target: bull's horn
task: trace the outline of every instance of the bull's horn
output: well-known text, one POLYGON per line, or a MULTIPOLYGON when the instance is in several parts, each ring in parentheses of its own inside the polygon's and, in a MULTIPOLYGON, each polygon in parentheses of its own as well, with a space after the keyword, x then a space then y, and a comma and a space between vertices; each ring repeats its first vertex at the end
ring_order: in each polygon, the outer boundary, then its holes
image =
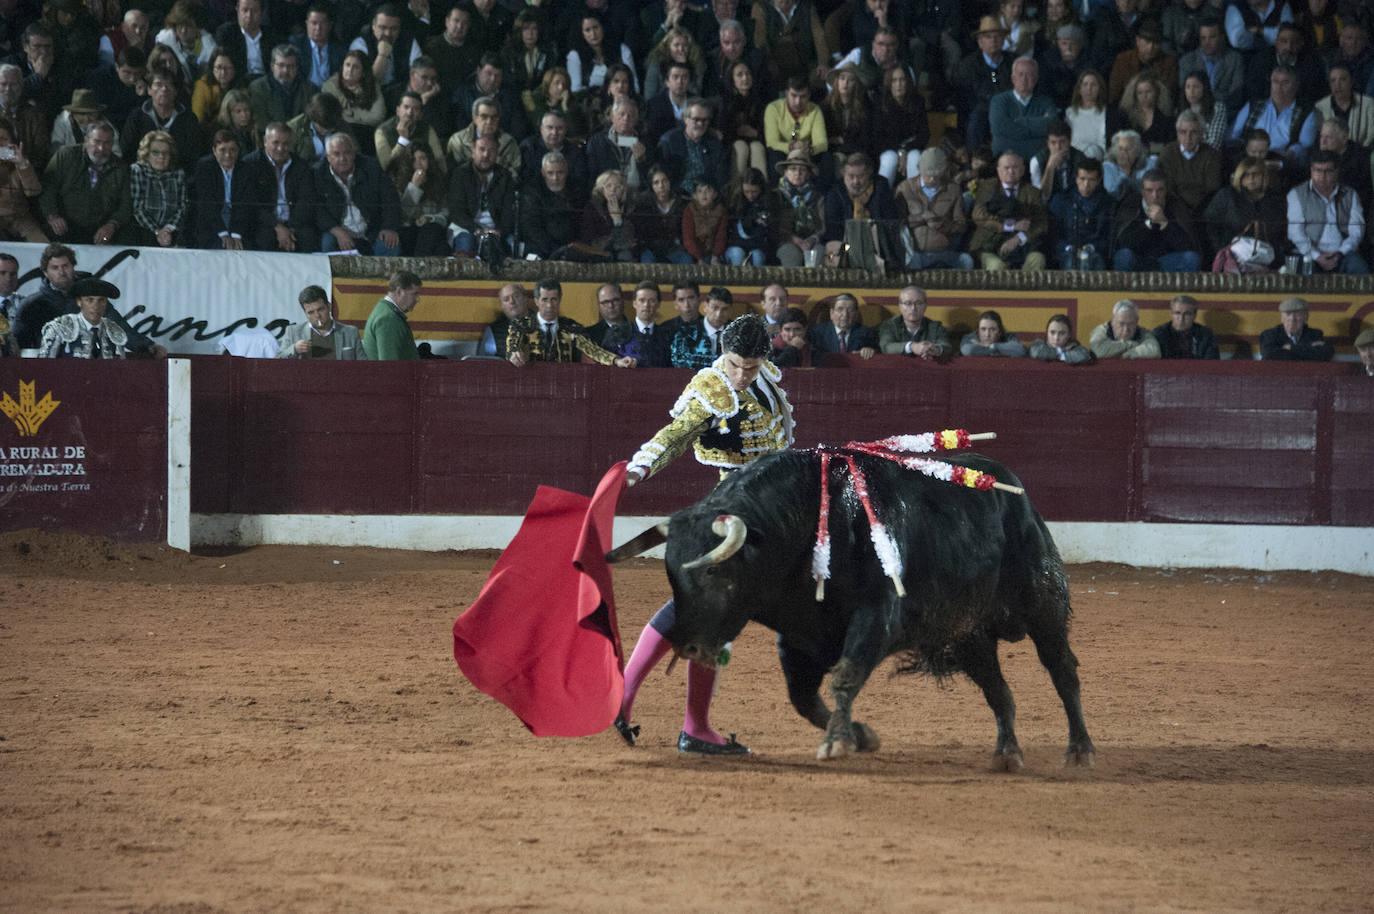
POLYGON ((647 551, 665 542, 668 534, 669 524, 665 521, 645 530, 627 542, 607 553, 605 557, 608 563, 614 563, 647 551))
POLYGON ((683 570, 690 570, 699 567, 721 563, 735 554, 743 546, 747 533, 747 526, 739 517, 732 515, 721 515, 712 523, 712 531, 718 535, 724 537, 723 541, 706 554, 681 566, 683 570))

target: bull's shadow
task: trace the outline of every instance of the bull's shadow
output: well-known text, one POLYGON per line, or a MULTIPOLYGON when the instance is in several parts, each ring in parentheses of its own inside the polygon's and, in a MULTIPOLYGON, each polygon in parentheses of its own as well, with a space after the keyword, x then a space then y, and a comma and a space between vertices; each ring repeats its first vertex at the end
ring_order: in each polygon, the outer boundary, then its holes
POLYGON ((651 749, 641 758, 625 759, 626 764, 671 771, 712 769, 742 777, 755 773, 772 777, 783 771, 830 771, 839 774, 864 776, 885 781, 951 785, 986 779, 1021 778, 1056 781, 1087 781, 1110 784, 1195 783, 1213 785, 1264 784, 1326 788, 1374 787, 1374 776, 1365 750, 1254 745, 1226 746, 1113 746, 1097 754, 1095 768, 1061 767, 1061 751, 1027 751, 1024 769, 1014 774, 990 770, 990 752, 968 745, 915 746, 826 761, 815 760, 813 747, 800 743, 738 759, 680 760, 675 755, 651 749))

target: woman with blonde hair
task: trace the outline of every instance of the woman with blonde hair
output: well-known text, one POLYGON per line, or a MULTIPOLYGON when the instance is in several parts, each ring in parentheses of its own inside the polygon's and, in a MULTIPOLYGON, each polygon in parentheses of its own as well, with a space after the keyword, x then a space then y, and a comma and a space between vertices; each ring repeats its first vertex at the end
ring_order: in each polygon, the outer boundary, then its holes
POLYGON ((1173 103, 1167 88, 1162 82, 1147 73, 1139 73, 1127 83, 1123 92, 1120 108, 1127 124, 1138 132, 1145 147, 1151 154, 1157 154, 1176 140, 1173 103))
POLYGON ((234 89, 225 96, 216 120, 217 129, 225 129, 234 133, 240 149, 240 158, 261 147, 262 137, 255 120, 249 95, 244 90, 234 89))
POLYGON ((630 212, 629 194, 623 173, 613 169, 602 172, 594 182, 590 202, 584 213, 580 236, 591 247, 605 254, 608 260, 619 262, 634 261, 635 234, 630 212))
POLYGON ((1203 211, 1201 222, 1211 249, 1216 251, 1212 267, 1213 272, 1272 272, 1281 260, 1287 246, 1287 210, 1285 196, 1272 185, 1273 174, 1263 158, 1246 156, 1236 167, 1229 183, 1218 190, 1203 211), (1275 257, 1270 265, 1252 264, 1243 268, 1230 248, 1232 241, 1244 237, 1266 242, 1274 249, 1275 257))
POLYGON ((186 177, 183 170, 171 168, 176 159, 176 145, 171 135, 164 131, 154 130, 144 135, 137 150, 137 160, 130 168, 130 189, 135 230, 135 244, 151 247, 172 247, 187 209, 186 177))
POLYGON ((544 114, 551 110, 562 114, 567 128, 566 138, 579 143, 585 140, 589 132, 586 116, 582 105, 572 93, 570 76, 563 66, 554 66, 544 71, 539 85, 532 90, 531 99, 533 106, 530 122, 535 125, 539 124, 544 114))
POLYGON ((178 58, 185 73, 193 80, 198 78, 210 61, 217 45, 210 33, 201 28, 199 21, 199 4, 193 0, 177 0, 164 20, 164 28, 156 34, 156 44, 168 47, 178 58))
POLYGON ((679 25, 670 29, 645 59, 644 96, 652 99, 664 88, 668 64, 675 62, 688 66, 691 72, 688 94, 694 96, 701 94, 706 62, 701 48, 688 30, 679 25))
POLYGON ((1134 130, 1126 129, 1114 134, 1103 165, 1103 184, 1107 191, 1119 201, 1130 192, 1139 191, 1141 179, 1146 172, 1156 167, 1157 157, 1146 153, 1139 133, 1134 130))

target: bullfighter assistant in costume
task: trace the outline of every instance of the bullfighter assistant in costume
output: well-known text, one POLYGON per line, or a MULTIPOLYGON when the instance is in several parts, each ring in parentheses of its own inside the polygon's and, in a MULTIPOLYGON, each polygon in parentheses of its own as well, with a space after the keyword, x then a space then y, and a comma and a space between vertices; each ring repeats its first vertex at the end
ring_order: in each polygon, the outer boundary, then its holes
MULTIPOLYGON (((791 408, 778 382, 782 373, 766 359, 772 343, 761 319, 752 315, 737 319, 720 331, 723 355, 697 373, 669 412, 674 420, 641 446, 628 465, 627 476, 630 485, 657 472, 692 446, 701 464, 718 467, 722 477, 765 454, 786 449, 794 441, 791 408)), ((709 726, 709 712, 717 670, 689 660, 687 710, 678 743, 678 752, 714 755, 746 754, 750 750, 732 737, 727 740, 709 726)), ((616 727, 628 744, 633 745, 639 729, 630 725, 634 697, 648 674, 672 648, 664 634, 672 629, 675 603, 670 599, 644 628, 624 672, 625 690, 616 727)))

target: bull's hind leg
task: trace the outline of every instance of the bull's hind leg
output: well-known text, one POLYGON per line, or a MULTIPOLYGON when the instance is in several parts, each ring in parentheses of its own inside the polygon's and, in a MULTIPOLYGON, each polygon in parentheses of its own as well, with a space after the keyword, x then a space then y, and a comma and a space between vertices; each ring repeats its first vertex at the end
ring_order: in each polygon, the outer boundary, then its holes
POLYGON ((1064 764, 1090 767, 1094 765, 1095 750, 1086 728, 1082 713, 1080 695, 1080 684, 1077 672, 1078 661, 1069 646, 1064 633, 1045 633, 1032 630, 1031 637, 1035 644, 1039 658, 1048 671, 1064 706, 1068 722, 1069 742, 1065 755, 1064 764))
POLYGON ((989 634, 981 637, 973 637, 956 645, 955 651, 958 662, 967 675, 980 687, 996 718, 998 734, 991 765, 995 770, 1016 771, 1023 766, 1023 757, 1014 732, 1015 706, 1012 694, 1002 674, 997 654, 997 640, 989 634))

